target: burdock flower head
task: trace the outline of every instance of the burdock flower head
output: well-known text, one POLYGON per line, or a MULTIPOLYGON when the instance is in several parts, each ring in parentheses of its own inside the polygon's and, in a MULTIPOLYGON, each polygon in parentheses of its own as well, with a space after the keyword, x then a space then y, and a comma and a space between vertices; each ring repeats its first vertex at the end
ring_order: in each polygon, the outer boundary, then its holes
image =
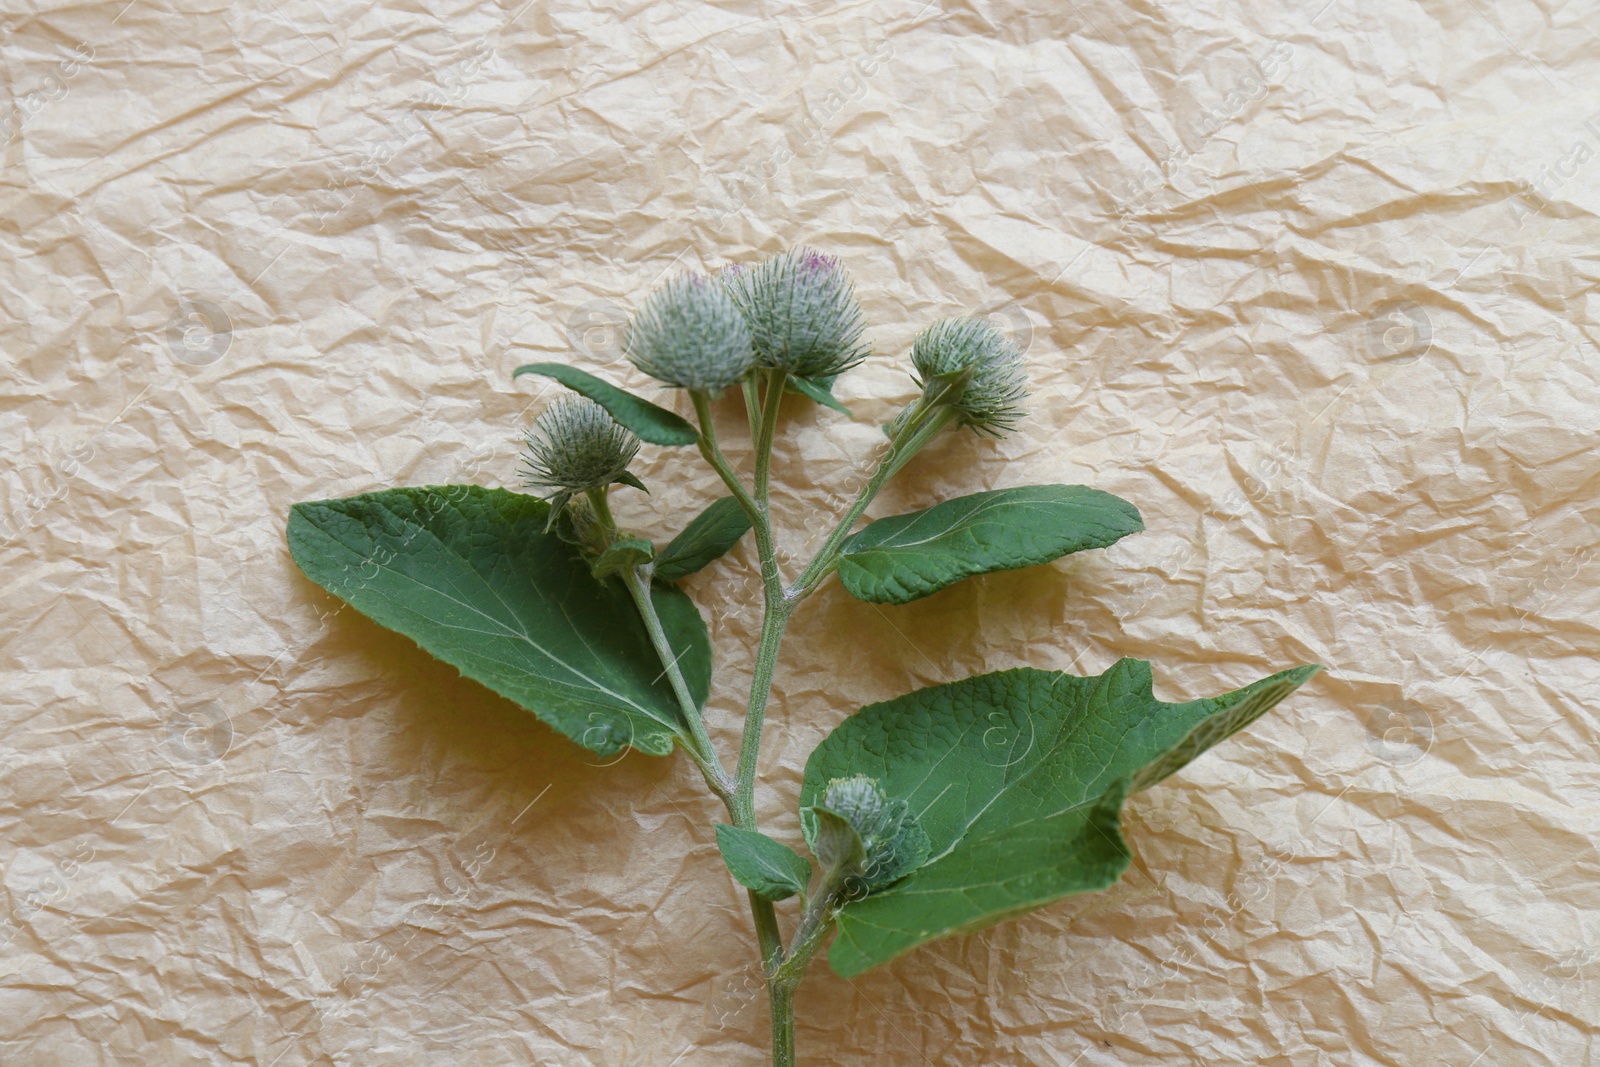
POLYGON ((584 397, 561 397, 536 418, 532 429, 527 431, 523 470, 527 487, 543 491, 553 500, 552 521, 571 497, 620 482, 642 488, 639 481, 626 470, 639 451, 640 442, 634 433, 615 422, 602 406, 584 397))
POLYGON ((726 288, 750 327, 755 354, 761 367, 780 369, 802 378, 824 378, 837 375, 861 362, 871 350, 862 340, 864 318, 851 283, 837 259, 802 247, 790 250, 751 269, 731 268, 722 275, 726 288))
POLYGON ((890 884, 926 860, 929 850, 929 840, 904 799, 886 797, 875 778, 860 776, 831 780, 821 801, 808 809, 814 828, 812 851, 824 867, 825 881, 833 881, 851 897, 890 884))
POLYGON ((669 281, 649 297, 640 312, 629 321, 626 337, 626 351, 632 362, 644 372, 667 384, 698 391, 718 392, 744 378, 755 363, 751 332, 739 309, 723 287, 698 274, 690 273, 669 281))
POLYGON ((998 436, 1011 430, 1023 414, 1021 402, 1027 394, 1025 370, 1020 354, 1003 332, 988 320, 979 318, 942 319, 922 332, 913 343, 911 358, 925 396, 934 397, 956 413, 960 421, 977 431, 998 436))

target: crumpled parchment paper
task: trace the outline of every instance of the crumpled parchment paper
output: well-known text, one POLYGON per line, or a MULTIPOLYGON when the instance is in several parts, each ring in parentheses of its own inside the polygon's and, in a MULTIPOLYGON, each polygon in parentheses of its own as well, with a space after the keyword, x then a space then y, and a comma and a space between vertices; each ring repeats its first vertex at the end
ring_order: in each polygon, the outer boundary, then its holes
MULTIPOLYGON (((873 509, 879 516, 997 485, 1083 481, 1137 502, 1149 532, 1047 568, 973 580, 909 607, 876 609, 829 589, 793 622, 762 759, 762 825, 796 843, 798 773, 813 744, 858 705, 975 672, 1026 664, 1095 673, 1123 654, 1155 660, 1159 698, 1213 694, 1300 661, 1330 668, 1267 719, 1129 807, 1135 866, 1115 889, 921 950, 851 983, 815 967, 799 995, 802 1063, 984 1065, 1574 1065, 1593 1061, 1600 1001, 1596 636, 1596 213, 1600 208, 1600 44, 1581 5, 1184 5, 547 3, 170 5, 114 0, 4 18, 4 344, 0 790, 0 1057, 6 1064, 759 1065, 767 1036, 746 912, 713 847, 718 809, 683 759, 594 759, 316 589, 291 566, 282 539, 289 504, 406 483, 516 484, 516 436, 556 387, 509 377, 519 362, 563 357, 660 396, 621 356, 616 325, 659 279, 808 243, 843 256, 859 283, 879 356, 839 383, 856 421, 795 403, 778 448, 776 509, 793 569, 862 477, 883 421, 911 394, 906 346, 934 318, 977 311, 1013 331, 1033 371, 1032 420, 1002 444, 952 434, 913 464, 873 509)), ((712 733, 731 751, 755 633, 747 546, 691 583, 716 643, 712 733)), ((618 494, 623 520, 662 538, 719 491, 690 452, 647 448, 641 470, 653 494, 618 494)))

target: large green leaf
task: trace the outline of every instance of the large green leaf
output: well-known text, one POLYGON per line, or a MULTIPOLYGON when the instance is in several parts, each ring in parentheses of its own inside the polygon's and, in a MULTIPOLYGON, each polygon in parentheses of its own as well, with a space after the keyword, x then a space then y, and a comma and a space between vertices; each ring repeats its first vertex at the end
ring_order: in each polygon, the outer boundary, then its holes
POLYGON ((696 572, 727 553, 752 526, 749 517, 736 499, 730 496, 718 499, 692 520, 662 551, 656 561, 655 576, 663 580, 675 581, 696 572))
POLYGON ((717 843, 726 865, 736 881, 764 899, 775 901, 782 900, 804 891, 812 875, 809 862, 789 848, 759 832, 718 823, 716 827, 717 843))
POLYGON ((964 578, 1045 563, 1072 552, 1108 546, 1124 536, 1144 529, 1137 508, 1116 496, 1083 486, 1039 485, 989 491, 953 499, 924 510, 872 522, 844 542, 838 564, 839 579, 850 594, 867 602, 903 604, 931 594, 964 578))
MULTIPOLYGON (((344 499, 296 504, 291 510, 287 536, 292 557, 309 578, 377 622, 408 637, 437 658, 530 711, 575 742, 605 757, 627 746, 649 754, 668 754, 681 727, 681 712, 639 615, 622 582, 596 580, 573 547, 545 529, 549 504, 530 496, 474 486, 398 488, 344 499)), ((705 625, 693 603, 678 590, 662 585, 651 593, 693 698, 703 705, 710 685, 710 651, 705 625)))
POLYGON ((817 820, 806 813, 834 780, 862 774, 876 780, 888 796, 904 799, 930 841, 926 861, 894 885, 841 907, 829 960, 837 973, 850 977, 926 941, 988 925, 1071 894, 1106 888, 1120 876, 1130 857, 1117 825, 1123 798, 1160 780, 1269 710, 1320 668, 1293 668, 1218 697, 1171 705, 1154 700, 1150 664, 1125 658, 1096 678, 1030 669, 1007 670, 930 688, 862 709, 833 730, 807 762, 801 797, 803 831, 814 844, 817 820))
POLYGON ((538 363, 520 366, 513 373, 513 379, 527 373, 551 378, 601 405, 616 422, 626 427, 643 440, 660 445, 687 445, 697 443, 698 434, 693 425, 679 415, 612 385, 577 368, 561 363, 538 363))

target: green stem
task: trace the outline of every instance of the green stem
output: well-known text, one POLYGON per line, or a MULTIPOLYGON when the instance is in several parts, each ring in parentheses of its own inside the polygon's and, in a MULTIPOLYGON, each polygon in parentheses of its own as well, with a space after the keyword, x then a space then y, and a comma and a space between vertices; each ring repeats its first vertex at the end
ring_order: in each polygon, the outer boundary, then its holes
POLYGON ((731 465, 721 450, 715 432, 708 393, 693 391, 691 397, 700 426, 700 436, 697 443, 702 456, 718 475, 755 526, 759 528, 761 515, 754 499, 739 480, 731 465))
POLYGON ((735 777, 737 785, 732 814, 740 828, 754 828, 754 786, 762 726, 782 637, 792 605, 785 599, 777 564, 768 503, 771 446, 785 375, 780 371, 767 374, 765 401, 751 403, 749 408, 760 412, 752 433, 756 443, 756 494, 750 494, 741 483, 717 443, 708 396, 700 391, 691 394, 701 429, 699 450, 752 520, 762 578, 764 611, 735 777))
POLYGON ((608 499, 609 487, 587 490, 586 495, 591 504, 598 521, 608 534, 613 536, 619 531, 610 508, 608 499))
MULTIPOLYGON (((772 902, 759 897, 752 891, 747 891, 758 941, 758 950, 762 959, 764 972, 771 973, 781 962, 784 953, 781 934, 772 902)), ((755 830, 753 822, 749 825, 741 828, 755 830)))
POLYGON ((776 599, 769 593, 766 598, 761 634, 756 652, 751 687, 735 776, 737 807, 754 820, 754 787, 762 729, 779 650, 789 613, 789 606, 782 601, 781 592, 776 599))
MULTIPOLYGON (((888 451, 817 555, 787 590, 783 586, 771 527, 769 498, 772 444, 787 375, 781 369, 753 374, 742 386, 754 447, 753 491, 746 491, 717 444, 707 394, 690 393, 700 425, 699 450, 750 518, 754 530, 762 578, 764 609, 731 798, 722 796, 736 826, 755 830, 754 788, 763 724, 784 630, 794 608, 819 585, 836 564, 839 549, 873 498, 893 475, 955 416, 940 403, 944 389, 930 389, 898 420, 888 451)), ((774 1067, 795 1067, 794 994, 807 966, 825 938, 837 888, 824 885, 806 910, 788 952, 784 950, 772 903, 748 893, 767 981, 771 1014, 774 1067)))
POLYGON ((644 566, 627 568, 623 573, 624 581, 639 611, 656 652, 664 667, 679 704, 690 735, 691 744, 685 746, 713 793, 731 806, 735 783, 726 773, 705 729, 701 711, 692 697, 655 608, 644 566))
POLYGON ((754 788, 762 730, 778 653, 790 608, 783 591, 771 529, 769 494, 772 443, 787 374, 781 369, 762 374, 764 386, 760 424, 755 428, 754 487, 753 497, 757 512, 756 531, 764 594, 764 605, 761 635, 758 644, 735 777, 737 785, 736 804, 753 820, 754 788))
POLYGON ((908 412, 906 421, 882 458, 878 467, 855 498, 817 554, 786 591, 785 598, 791 606, 810 595, 836 566, 840 548, 867 507, 890 478, 896 473, 939 432, 955 418, 954 413, 924 397, 908 412))
POLYGON ((794 1007, 793 1002, 795 987, 791 984, 769 983, 768 988, 771 1011, 773 1062, 774 1067, 795 1067, 794 1007))
MULTIPOLYGON (((715 795, 731 806, 735 784, 725 771, 706 732, 700 708, 692 696, 655 607, 650 589, 649 569, 647 565, 626 568, 621 574, 634 602, 680 706, 685 725, 691 734, 685 748, 715 795)), ((595 489, 587 494, 598 520, 612 539, 617 535, 617 527, 609 507, 606 489, 595 489)))
POLYGON ((787 982, 797 986, 812 958, 826 935, 838 895, 838 890, 824 886, 811 903, 797 928, 790 947, 773 978, 777 982, 787 982))
POLYGON ((810 962, 825 938, 840 889, 840 885, 825 875, 824 883, 810 902, 795 933, 791 946, 776 969, 770 972, 768 988, 772 1019, 774 1067, 793 1067, 795 1053, 794 1044, 793 997, 810 962))
MULTIPOLYGON (((743 829, 756 830, 753 812, 749 805, 739 803, 734 780, 728 777, 705 730, 701 717, 689 694, 650 597, 648 581, 641 574, 642 568, 630 568, 625 574, 625 581, 645 622, 647 630, 677 694, 691 732, 691 742, 684 746, 714 794, 723 802, 733 823, 743 829)), ((752 892, 748 894, 763 965, 768 970, 775 968, 783 956, 782 939, 773 905, 752 892)))
MULTIPOLYGON (((746 490, 718 445, 708 394, 694 390, 691 396, 701 431, 698 443, 702 455, 718 475, 749 517, 754 529, 763 577, 764 600, 770 601, 767 560, 776 560, 769 518, 763 501, 759 502, 746 490)), ((783 944, 772 903, 749 892, 749 900, 763 964, 768 971, 776 967, 783 955, 783 944)), ((753 770, 750 789, 746 790, 735 785, 723 799, 734 825, 747 830, 757 830, 753 806, 753 770)), ((758 651, 758 667, 751 691, 751 701, 760 692, 763 708, 776 657, 776 644, 781 635, 781 622, 778 635, 773 638, 764 673, 759 665, 762 659, 758 651)), ((746 729, 740 752, 741 767, 750 746, 749 716, 747 708, 746 729)), ((751 412, 758 411, 751 397, 754 389, 746 389, 747 407, 751 412)), ((765 637, 767 620, 764 616, 763 628, 765 637)))
POLYGON ((763 377, 764 390, 759 424, 753 428, 755 443, 754 497, 763 511, 767 510, 771 453, 779 411, 784 396, 787 373, 780 369, 764 372, 763 377))
POLYGON ((756 371, 746 376, 741 383, 741 390, 745 406, 748 424, 753 443, 757 435, 761 420, 761 408, 757 382, 760 372, 756 371))

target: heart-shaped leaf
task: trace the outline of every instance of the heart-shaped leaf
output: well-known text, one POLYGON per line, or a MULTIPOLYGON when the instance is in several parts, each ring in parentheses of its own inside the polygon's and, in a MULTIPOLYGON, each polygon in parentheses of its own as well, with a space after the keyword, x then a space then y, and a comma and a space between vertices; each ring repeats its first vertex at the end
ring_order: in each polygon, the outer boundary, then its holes
POLYGON ((666 547, 657 558, 655 576, 661 580, 675 581, 694 573, 729 552, 751 527, 750 519, 734 497, 728 496, 715 501, 697 516, 666 547))
POLYGON ((789 848, 759 832, 718 823, 716 827, 717 843, 726 865, 735 880, 764 899, 775 901, 782 900, 804 891, 811 877, 811 868, 809 862, 789 848))
POLYGON ((1031 669, 1007 670, 930 688, 862 709, 835 729, 809 757, 802 787, 802 824, 812 841, 816 827, 804 815, 838 779, 860 774, 876 780, 886 795, 904 800, 930 843, 923 863, 890 887, 842 906, 829 959, 835 971, 848 978, 929 940, 982 927, 1075 893, 1107 888, 1121 875, 1130 857, 1117 825, 1123 797, 1157 782, 1269 710, 1320 668, 1293 668, 1218 697, 1171 705, 1154 700, 1150 664, 1123 658, 1097 678, 1031 669))
POLYGON ((851 595, 866 602, 902 604, 924 597, 971 576, 1042 564, 1077 551, 1108 546, 1124 536, 1144 529, 1136 507, 1110 494, 1083 486, 1039 485, 989 491, 953 499, 924 510, 874 521, 845 541, 837 564, 840 581, 851 595))
MULTIPOLYGON (((292 558, 312 581, 486 687, 523 706, 570 739, 604 757, 627 746, 649 754, 666 755, 683 728, 679 706, 636 608, 622 583, 597 581, 574 547, 545 529, 549 504, 533 497, 474 485, 393 489, 344 499, 296 504, 291 510, 287 535, 292 558)), ((671 586, 657 586, 651 594, 692 696, 703 705, 710 686, 710 651, 705 625, 692 601, 671 586)))
POLYGON ((642 440, 661 445, 680 446, 696 443, 699 436, 693 425, 679 415, 612 385, 586 372, 563 363, 538 363, 519 366, 513 373, 513 379, 527 373, 551 378, 601 405, 616 422, 629 429, 642 440))

